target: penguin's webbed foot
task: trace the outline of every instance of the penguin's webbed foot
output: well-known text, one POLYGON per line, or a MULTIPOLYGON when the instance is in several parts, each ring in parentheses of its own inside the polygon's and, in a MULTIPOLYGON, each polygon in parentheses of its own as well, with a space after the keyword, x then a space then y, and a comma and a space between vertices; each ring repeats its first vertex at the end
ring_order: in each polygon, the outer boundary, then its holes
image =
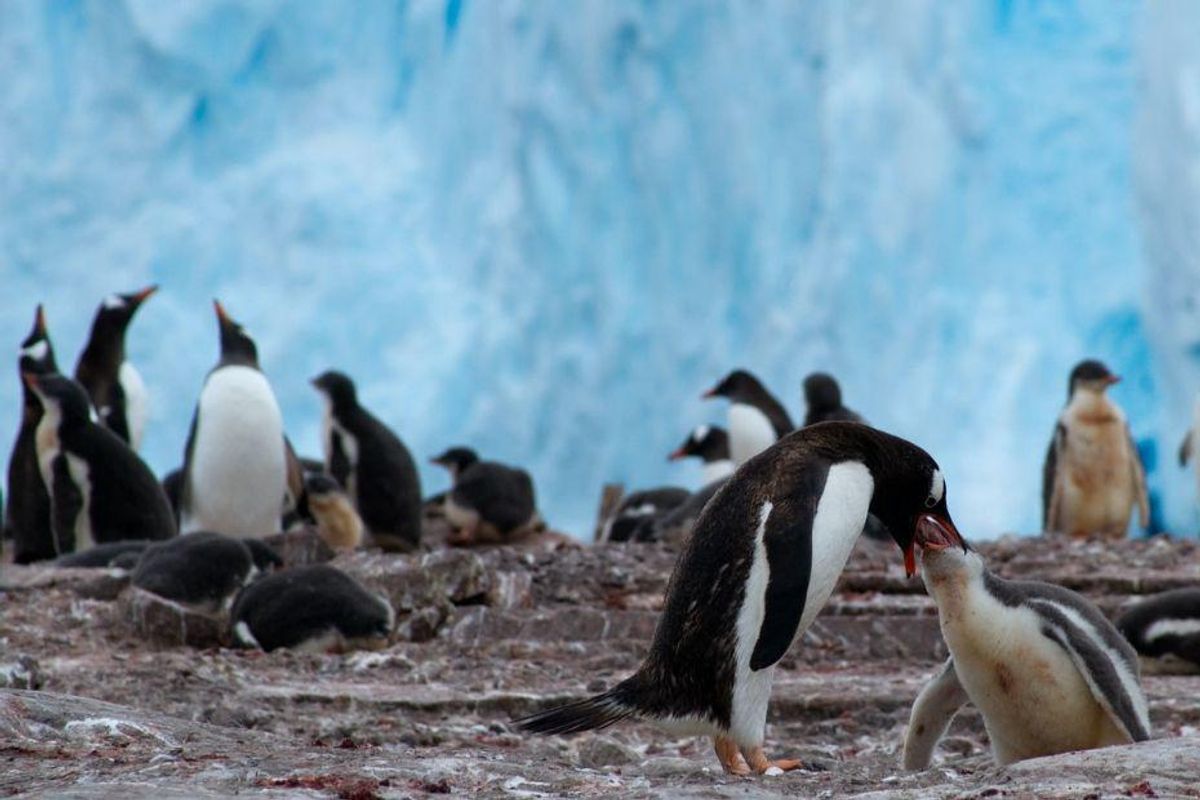
POLYGON ((736 743, 730 738, 722 736, 717 736, 713 738, 714 749, 724 773, 739 776, 747 776, 751 774, 751 770, 742 755, 736 743))
POLYGON ((779 774, 801 768, 802 762, 796 759, 781 759, 773 761, 767 758, 761 745, 742 751, 750 769, 754 772, 761 775, 774 774, 779 774))

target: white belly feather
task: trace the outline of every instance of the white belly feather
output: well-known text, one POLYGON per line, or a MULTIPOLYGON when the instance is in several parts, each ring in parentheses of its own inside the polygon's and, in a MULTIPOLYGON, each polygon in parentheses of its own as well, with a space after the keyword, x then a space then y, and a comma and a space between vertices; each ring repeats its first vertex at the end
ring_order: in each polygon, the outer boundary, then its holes
POLYGON ((118 376, 125 400, 125 412, 131 447, 135 451, 139 450, 144 431, 148 409, 148 394, 144 383, 137 369, 128 361, 124 361, 121 365, 118 376))
MULTIPOLYGON (((80 510, 73 524, 74 552, 79 552, 92 547, 96 544, 91 521, 90 512, 91 489, 88 464, 77 456, 63 451, 58 433, 61 416, 56 406, 46 404, 35 433, 35 445, 40 473, 45 487, 54 507, 53 489, 55 484, 53 471, 54 463, 60 455, 65 455, 71 480, 80 492, 80 510)), ((52 530, 51 534, 56 552, 61 552, 57 532, 52 530)))
POLYGON ((706 486, 718 480, 724 479, 733 473, 735 469, 734 462, 730 459, 723 459, 704 463, 702 474, 702 485, 706 486))
POLYGON ((762 411, 751 405, 740 403, 732 403, 729 408, 729 441, 731 457, 735 465, 739 466, 772 445, 777 439, 775 431, 770 421, 762 411))
POLYGON ((200 394, 197 424, 188 477, 190 504, 183 512, 182 533, 207 530, 245 538, 257 538, 277 532, 286 488, 286 473, 281 412, 268 382, 260 371, 244 366, 227 366, 212 372, 200 394))

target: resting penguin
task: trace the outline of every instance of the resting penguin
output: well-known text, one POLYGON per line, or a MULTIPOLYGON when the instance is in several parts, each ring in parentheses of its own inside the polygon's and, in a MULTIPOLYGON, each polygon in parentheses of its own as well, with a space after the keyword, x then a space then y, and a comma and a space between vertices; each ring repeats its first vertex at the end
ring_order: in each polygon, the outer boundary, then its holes
POLYGON ((346 489, 375 543, 387 549, 412 550, 420 544, 422 499, 418 474, 411 455, 401 440, 385 425, 359 404, 354 383, 343 373, 328 370, 311 381, 323 397, 326 405, 323 426, 326 471, 346 489))
POLYGON ((378 649, 387 645, 394 623, 394 613, 387 599, 371 593, 346 574, 330 566, 322 564, 290 568, 265 577, 249 585, 238 595, 231 613, 231 623, 235 638, 244 645, 269 651, 283 647, 315 652, 340 651, 351 649, 378 649))
POLYGON ((220 360, 206 378, 197 403, 185 450, 180 500, 181 532, 208 530, 242 538, 259 538, 278 532, 288 484, 288 459, 280 409, 268 380, 259 368, 256 345, 240 325, 228 316, 219 302, 213 301, 220 329, 220 360))
POLYGON ((1108 538, 1123 538, 1126 534, 1134 506, 1138 508, 1141 526, 1145 526, 1149 520, 1145 473, 1123 412, 1105 396, 1105 389, 1120 380, 1099 361, 1088 360, 1078 363, 1070 375, 1068 403, 1060 416, 1047 454, 1043 472, 1043 530, 1082 537, 1098 534, 1108 538))
POLYGON ((654 518, 670 511, 686 501, 691 493, 679 487, 664 486, 646 490, 636 491, 624 497, 602 527, 598 540, 604 542, 651 541, 653 526, 649 524, 654 518))
MULTIPOLYGON (((41 475, 36 446, 36 430, 42 415, 42 405, 33 389, 22 379, 22 417, 9 462, 7 477, 7 504, 5 510, 5 524, 7 532, 13 543, 13 561, 19 564, 54 558, 58 553, 51 528, 50 497, 41 475)), ((38 304, 32 329, 21 345, 18 354, 18 374, 54 374, 58 372, 53 349, 47 332, 43 308, 38 304)))
POLYGON ((282 566, 282 560, 271 548, 256 539, 243 540, 211 532, 197 532, 168 541, 151 545, 142 555, 132 575, 132 585, 202 613, 213 614, 229 607, 238 591, 261 574, 282 566))
POLYGON ((826 373, 816 372, 805 377, 803 388, 807 409, 804 425, 806 426, 828 421, 846 421, 866 424, 861 415, 843 405, 840 386, 832 376, 826 373))
POLYGON ((690 457, 697 457, 701 459, 703 466, 702 484, 707 485, 727 477, 734 471, 734 464, 730 457, 729 436, 723 428, 713 425, 699 425, 691 432, 686 440, 668 456, 669 460, 674 461, 690 457))
POLYGON ((795 428, 784 406, 750 373, 739 369, 730 373, 713 388, 703 394, 702 398, 724 397, 730 400, 729 415, 729 442, 732 459, 739 466, 795 428))
POLYGON ((84 551, 66 554, 54 560, 54 566, 68 568, 106 568, 113 567, 131 570, 135 568, 142 554, 152 543, 145 540, 125 540, 105 544, 97 545, 84 551))
POLYGON ((524 470, 495 462, 481 461, 473 450, 463 447, 453 447, 430 461, 446 468, 451 474, 452 488, 447 492, 444 507, 446 517, 456 531, 449 543, 460 545, 504 542, 533 530, 540 523, 532 480, 524 470))
POLYGON ((37 395, 44 409, 36 434, 39 467, 51 500, 51 522, 58 554, 81 551, 98 544, 131 539, 161 540, 176 535, 175 521, 165 494, 152 472, 123 440, 91 419, 91 407, 83 388, 65 376, 25 374, 26 383, 37 395))
POLYGON ((959 707, 970 700, 982 714, 996 762, 1000 765, 1035 757, 1149 739, 1148 707, 1140 686, 1137 656, 1108 620, 1088 601, 1074 592, 1047 583, 1002 580, 988 571, 976 551, 961 551, 935 528, 931 537, 920 537, 924 583, 938 607, 940 626, 951 656, 937 676, 921 691, 912 710, 903 756, 905 769, 923 769, 929 765, 933 750, 959 707))
POLYGON ((144 429, 147 409, 147 392, 137 369, 125 357, 125 334, 135 313, 144 301, 157 290, 157 286, 150 286, 136 293, 111 295, 102 302, 95 316, 88 341, 76 365, 75 378, 86 390, 102 424, 128 443, 135 451, 139 449, 144 429))
POLYGON ((774 667, 825 605, 862 529, 868 510, 883 519, 903 552, 908 574, 915 572, 914 537, 921 528, 934 526, 957 538, 947 507, 943 477, 935 461, 916 445, 882 432, 853 423, 829 423, 794 432, 741 467, 707 504, 674 569, 649 654, 636 673, 607 692, 519 720, 522 729, 544 734, 564 734, 606 727, 631 716, 653 719, 684 732, 709 734, 724 771, 737 774, 797 768, 798 761, 770 761, 762 750, 774 667))
POLYGON ((1122 614, 1117 621, 1117 627, 1140 655, 1156 658, 1171 656, 1184 660, 1194 667, 1200 668, 1200 588, 1185 588, 1161 593, 1143 600, 1122 614))

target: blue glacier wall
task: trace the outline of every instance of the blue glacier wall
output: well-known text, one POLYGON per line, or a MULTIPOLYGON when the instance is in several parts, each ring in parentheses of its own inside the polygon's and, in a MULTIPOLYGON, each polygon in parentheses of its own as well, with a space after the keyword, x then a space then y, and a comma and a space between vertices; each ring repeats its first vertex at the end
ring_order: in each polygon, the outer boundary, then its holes
MULTIPOLYGON (((1040 461, 1074 361, 1092 354, 1127 377, 1114 393, 1156 464, 1153 480, 1170 528, 1194 532, 1194 481, 1172 463, 1200 378, 1200 271, 1197 266, 1200 69, 1195 48, 1199 12, 1185 3, 935 3, 347 2, 195 0, 9 0, 0 6, 0 341, 19 342, 43 299, 61 360, 72 365, 101 296, 156 281, 165 288, 139 313, 128 344, 154 396, 144 455, 161 472, 178 463, 196 393, 216 354, 214 295, 253 333, 299 448, 317 452, 319 403, 306 378, 333 365, 355 376, 366 403, 400 432, 420 459, 456 442, 531 468, 549 521, 585 535, 602 481, 695 483, 699 471, 663 460, 691 425, 725 415, 696 396, 733 365, 755 369, 799 416, 799 381, 814 368, 840 376, 849 403, 879 425, 920 442, 942 462, 959 524, 976 538, 1038 525, 1040 461)), ((10 442, 19 394, 15 375, 0 396, 0 435, 10 442)), ((445 477, 426 467, 426 489, 441 488, 445 477)))

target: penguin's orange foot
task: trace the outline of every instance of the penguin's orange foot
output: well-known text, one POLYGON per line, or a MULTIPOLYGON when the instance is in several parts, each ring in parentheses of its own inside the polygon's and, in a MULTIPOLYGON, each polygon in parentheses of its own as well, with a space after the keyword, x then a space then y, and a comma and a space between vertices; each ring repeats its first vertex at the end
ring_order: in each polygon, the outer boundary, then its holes
POLYGON ((798 769, 802 766, 802 762, 795 759, 782 759, 772 761, 766 757, 762 747, 760 746, 743 751, 747 763, 751 770, 758 774, 777 774, 798 769))
POLYGON ((744 776, 750 775, 751 771, 735 742, 730 737, 718 736, 713 738, 714 750, 724 772, 731 775, 744 776))

